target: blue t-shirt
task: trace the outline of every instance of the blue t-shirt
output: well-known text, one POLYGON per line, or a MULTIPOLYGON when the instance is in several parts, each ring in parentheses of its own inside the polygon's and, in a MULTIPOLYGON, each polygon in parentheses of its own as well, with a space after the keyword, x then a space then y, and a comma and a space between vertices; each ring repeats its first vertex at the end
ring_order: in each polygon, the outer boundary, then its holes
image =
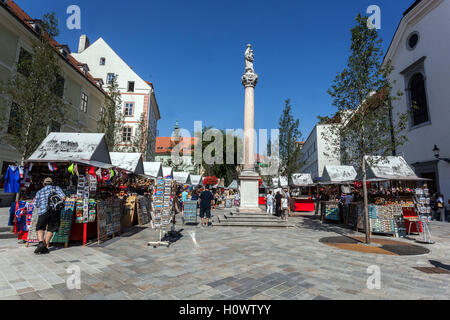
POLYGON ((203 191, 200 196, 201 202, 200 206, 202 207, 200 208, 210 209, 211 207, 211 201, 214 199, 212 193, 209 191, 203 191))
POLYGON ((188 194, 185 190, 181 195, 182 195, 182 202, 186 202, 187 200, 188 194))

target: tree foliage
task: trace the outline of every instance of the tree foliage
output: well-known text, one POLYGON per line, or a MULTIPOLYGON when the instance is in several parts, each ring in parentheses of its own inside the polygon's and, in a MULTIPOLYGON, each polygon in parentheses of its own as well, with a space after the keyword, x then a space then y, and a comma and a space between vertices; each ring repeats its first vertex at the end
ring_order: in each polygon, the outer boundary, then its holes
POLYGON ((58 54, 55 48, 50 45, 50 41, 59 34, 58 22, 53 13, 44 15, 41 35, 36 39, 32 38, 32 52, 22 51, 18 62, 8 81, 0 83, 0 95, 2 99, 1 108, 3 127, 8 129, 2 133, 2 139, 10 144, 21 154, 22 160, 27 159, 36 149, 46 136, 48 128, 63 125, 66 121, 65 116, 69 103, 63 98, 64 92, 64 85, 58 54))
POLYGON ((117 145, 122 142, 123 118, 122 103, 120 91, 118 87, 117 76, 118 75, 114 75, 107 87, 107 94, 105 97, 104 105, 101 112, 100 117, 98 124, 98 128, 99 132, 104 133, 107 145, 109 149, 117 151, 117 145))
POLYGON ((292 175, 301 167, 301 145, 298 143, 302 137, 302 135, 299 129, 299 119, 294 120, 294 119, 291 113, 292 107, 290 104, 290 99, 285 100, 285 107, 282 115, 279 120, 279 145, 280 165, 281 175, 290 179, 292 175))

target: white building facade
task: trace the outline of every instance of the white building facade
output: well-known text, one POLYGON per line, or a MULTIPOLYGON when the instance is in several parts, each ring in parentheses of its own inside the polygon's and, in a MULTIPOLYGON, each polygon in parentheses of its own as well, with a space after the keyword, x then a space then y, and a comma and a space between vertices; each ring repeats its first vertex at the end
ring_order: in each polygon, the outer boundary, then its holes
POLYGON ((330 125, 324 125, 318 124, 313 129, 302 147, 303 163, 299 173, 310 174, 313 179, 317 181, 322 177, 324 168, 327 165, 340 165, 340 155, 339 148, 332 147, 332 143, 337 140, 330 130, 330 125), (323 135, 330 137, 330 139, 326 139, 323 135))
POLYGON ((443 159, 450 158, 450 145, 448 141, 450 134, 450 60, 449 56, 450 48, 450 0, 423 0, 417 2, 405 12, 385 58, 385 62, 390 60, 394 69, 391 76, 394 93, 400 91, 404 94, 401 98, 393 103, 394 111, 394 118, 397 113, 411 112, 408 123, 406 133, 408 140, 404 145, 397 147, 396 154, 404 158, 414 169, 418 176, 435 180, 429 186, 435 192, 443 193, 446 203, 450 197, 450 163, 443 159), (435 144, 440 150, 440 160, 436 158, 433 151, 435 144), (413 104, 418 107, 412 109, 413 104))
POLYGON ((144 80, 135 73, 131 67, 127 65, 113 49, 101 38, 91 44, 84 34, 80 39, 78 52, 71 55, 78 60, 88 65, 90 70, 94 77, 103 79, 106 88, 113 76, 116 76, 118 85, 121 95, 124 124, 121 142, 116 147, 123 151, 127 151, 127 149, 138 136, 141 144, 137 151, 144 153, 145 161, 154 161, 155 157, 155 153, 157 130, 157 122, 161 118, 153 84, 144 80), (138 133, 140 123, 145 128, 144 133, 139 138, 138 133))

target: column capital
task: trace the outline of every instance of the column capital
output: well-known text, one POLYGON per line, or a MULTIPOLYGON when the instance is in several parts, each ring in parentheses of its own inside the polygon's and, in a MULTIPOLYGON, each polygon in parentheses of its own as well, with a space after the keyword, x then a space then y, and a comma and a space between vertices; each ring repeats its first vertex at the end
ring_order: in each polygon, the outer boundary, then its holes
POLYGON ((242 77, 242 83, 246 88, 249 87, 256 87, 258 80, 258 76, 256 73, 250 72, 246 72, 242 77))

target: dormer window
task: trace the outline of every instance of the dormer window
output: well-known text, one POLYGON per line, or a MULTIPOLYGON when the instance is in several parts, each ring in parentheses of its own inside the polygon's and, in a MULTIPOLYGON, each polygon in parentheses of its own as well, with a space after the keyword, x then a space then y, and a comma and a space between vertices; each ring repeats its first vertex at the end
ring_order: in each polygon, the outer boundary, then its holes
POLYGON ((87 76, 89 71, 89 68, 87 64, 79 64, 79 66, 80 70, 84 73, 83 74, 87 76))
POLYGON ((95 78, 94 80, 99 87, 102 88, 103 88, 104 83, 102 79, 100 78, 95 78))
POLYGON ((29 20, 27 21, 36 32, 40 35, 42 31, 42 21, 38 19, 33 19, 35 20, 29 20))
POLYGON ((68 59, 70 54, 70 50, 68 46, 66 45, 61 45, 57 46, 57 47, 59 51, 63 56, 66 59, 68 59))

